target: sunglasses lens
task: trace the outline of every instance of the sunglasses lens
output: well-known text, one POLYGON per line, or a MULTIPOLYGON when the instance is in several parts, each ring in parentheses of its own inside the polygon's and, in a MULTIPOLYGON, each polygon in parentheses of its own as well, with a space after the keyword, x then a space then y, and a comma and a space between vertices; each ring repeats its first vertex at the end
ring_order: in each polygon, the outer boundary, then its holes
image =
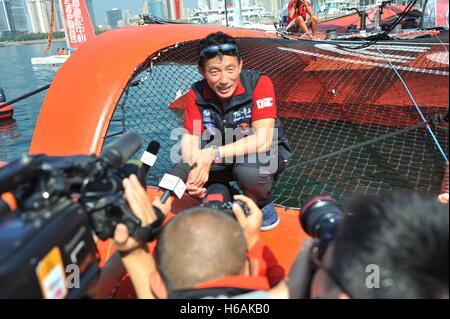
POLYGON ((221 45, 220 50, 224 53, 235 53, 237 50, 236 46, 233 44, 223 44, 225 45, 221 45))
POLYGON ((222 54, 229 55, 237 55, 237 49, 236 45, 232 44, 224 44, 222 45, 215 45, 207 47, 203 49, 201 54, 209 58, 216 56, 219 52, 219 50, 222 54))
POLYGON ((219 47, 217 46, 210 46, 202 50, 203 53, 208 56, 211 55, 216 55, 219 51, 219 47))

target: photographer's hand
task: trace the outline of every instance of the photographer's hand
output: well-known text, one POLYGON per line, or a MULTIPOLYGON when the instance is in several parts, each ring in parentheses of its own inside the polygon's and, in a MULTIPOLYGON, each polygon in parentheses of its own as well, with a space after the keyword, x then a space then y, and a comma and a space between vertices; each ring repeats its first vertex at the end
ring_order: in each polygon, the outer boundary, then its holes
MULTIPOLYGON (((129 233, 125 224, 117 224, 114 236, 114 242, 118 250, 121 251, 122 262, 129 274, 138 297, 141 298, 152 298, 154 297, 150 289, 150 285, 149 281, 150 273, 156 269, 152 255, 149 253, 145 244, 134 239, 129 233)), ((156 220, 157 217, 147 195, 146 191, 141 185, 138 179, 134 174, 123 180, 123 185, 125 192, 125 196, 133 212, 142 222, 141 226, 144 227, 156 220)), ((171 204, 173 199, 169 199, 165 204, 161 203, 159 197, 155 197, 154 203, 166 216, 170 210, 171 204)))
POLYGON ((172 204, 174 199, 173 195, 169 197, 163 205, 160 200, 161 197, 159 196, 155 196, 152 205, 158 208, 162 211, 163 214, 167 216, 170 213, 172 204))
POLYGON ((311 247, 315 244, 314 238, 306 238, 290 270, 288 275, 285 279, 287 283, 289 290, 289 299, 305 299, 309 298, 310 294, 310 290, 311 282, 313 274, 313 266, 310 260, 311 247))
POLYGON ((258 241, 260 236, 259 232, 262 222, 263 217, 262 212, 253 200, 246 196, 242 195, 235 195, 234 198, 236 200, 241 200, 248 207, 249 213, 247 217, 239 205, 235 203, 232 208, 235 216, 240 225, 243 230, 247 243, 249 251, 258 241))
POLYGON ((145 189, 144 189, 136 176, 133 174, 123 180, 124 193, 125 197, 129 204, 131 209, 136 216, 141 220, 141 226, 144 227, 149 224, 153 222, 157 217, 154 211, 147 194, 145 189))
MULTIPOLYGON (((137 177, 133 174, 123 180, 123 186, 125 191, 124 195, 132 211, 141 221, 141 226, 144 227, 150 224, 157 219, 157 216, 145 190, 140 183, 137 177)), ((115 242, 118 250, 123 251, 131 251, 144 245, 129 235, 127 227, 122 224, 116 226, 115 242)), ((156 196, 153 203, 157 207, 166 215, 170 212, 172 201, 173 203, 173 198, 169 198, 163 205, 160 201, 160 197, 156 196)))

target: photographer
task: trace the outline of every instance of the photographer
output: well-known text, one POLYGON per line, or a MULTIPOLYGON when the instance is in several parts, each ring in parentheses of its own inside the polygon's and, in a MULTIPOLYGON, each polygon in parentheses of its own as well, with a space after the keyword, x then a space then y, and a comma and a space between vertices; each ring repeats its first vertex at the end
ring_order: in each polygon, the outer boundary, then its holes
MULTIPOLYGON (((257 275, 263 273, 280 273, 278 268, 261 263, 264 246, 260 241, 259 231, 262 221, 262 213, 255 203, 247 197, 238 195, 234 199, 243 201, 249 209, 249 213, 246 217, 241 208, 235 204, 233 210, 236 220, 221 211, 208 208, 193 208, 182 212, 173 217, 161 230, 156 249, 156 261, 148 251, 145 245, 130 237, 124 224, 117 226, 114 238, 117 248, 121 253, 123 263, 129 274, 139 298, 197 298, 222 295, 229 296, 240 294, 253 290, 266 289, 270 288, 267 277, 257 275)), ((146 225, 156 218, 145 191, 134 175, 123 181, 126 197, 133 211, 146 225)), ((158 197, 154 203, 167 215, 171 203, 161 206, 158 197)))
POLYGON ((449 234, 448 206, 439 203, 436 199, 425 197, 416 193, 407 193, 396 192, 387 194, 361 196, 350 203, 347 213, 340 223, 335 237, 324 251, 319 239, 310 238, 306 239, 287 278, 276 287, 266 292, 259 291, 239 296, 241 298, 318 298, 336 299, 359 298, 365 299, 382 298, 415 298, 425 299, 434 298, 448 298, 449 294, 448 280, 449 276, 448 252, 449 234))

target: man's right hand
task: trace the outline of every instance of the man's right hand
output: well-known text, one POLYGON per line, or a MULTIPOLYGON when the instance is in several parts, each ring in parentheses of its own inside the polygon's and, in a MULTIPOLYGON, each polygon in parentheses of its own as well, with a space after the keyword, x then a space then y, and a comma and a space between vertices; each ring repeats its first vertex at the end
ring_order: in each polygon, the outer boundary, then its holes
POLYGON ((201 199, 202 198, 206 195, 206 188, 197 186, 188 180, 186 184, 186 190, 189 195, 195 198, 201 199))
POLYGON ((195 198, 201 199, 202 198, 206 195, 206 188, 204 187, 204 183, 202 179, 197 179, 197 175, 198 171, 195 168, 190 171, 186 184, 186 190, 189 195, 195 198))

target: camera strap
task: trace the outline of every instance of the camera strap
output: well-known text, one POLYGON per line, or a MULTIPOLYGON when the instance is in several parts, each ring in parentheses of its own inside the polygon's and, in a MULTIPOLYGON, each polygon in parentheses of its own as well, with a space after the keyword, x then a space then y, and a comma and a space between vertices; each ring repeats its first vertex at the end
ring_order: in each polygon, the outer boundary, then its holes
POLYGON ((133 236, 137 239, 144 242, 151 242, 156 239, 161 229, 161 227, 164 221, 166 216, 164 214, 158 207, 154 206, 153 207, 153 208, 156 214, 157 219, 150 224, 144 227, 141 227, 137 228, 133 236))

